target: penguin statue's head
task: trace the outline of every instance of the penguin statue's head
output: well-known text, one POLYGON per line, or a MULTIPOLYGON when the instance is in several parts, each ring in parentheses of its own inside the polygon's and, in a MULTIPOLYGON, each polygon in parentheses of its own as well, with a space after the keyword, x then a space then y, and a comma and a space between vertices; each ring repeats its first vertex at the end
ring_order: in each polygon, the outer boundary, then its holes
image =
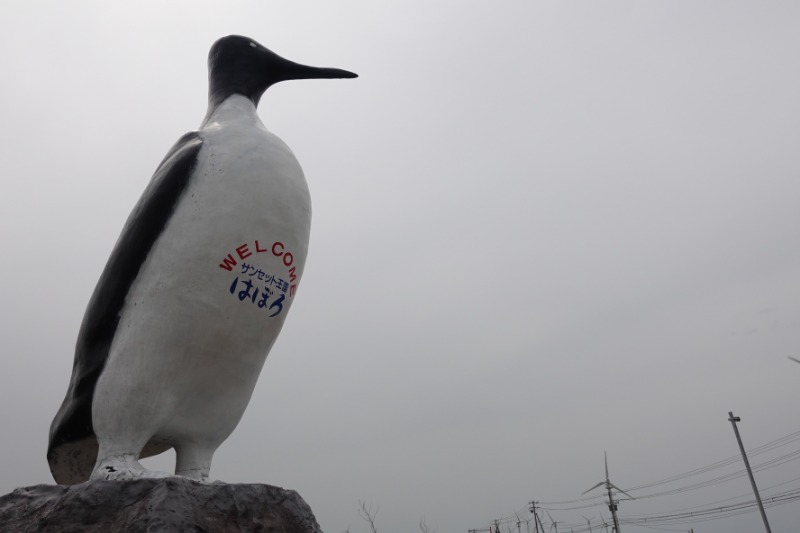
POLYGON ((252 39, 236 35, 221 38, 214 43, 209 53, 209 99, 210 109, 215 108, 232 94, 239 94, 248 98, 257 106, 261 97, 268 87, 282 81, 300 79, 356 78, 356 74, 348 71, 332 68, 322 68, 303 65, 284 59, 252 39))

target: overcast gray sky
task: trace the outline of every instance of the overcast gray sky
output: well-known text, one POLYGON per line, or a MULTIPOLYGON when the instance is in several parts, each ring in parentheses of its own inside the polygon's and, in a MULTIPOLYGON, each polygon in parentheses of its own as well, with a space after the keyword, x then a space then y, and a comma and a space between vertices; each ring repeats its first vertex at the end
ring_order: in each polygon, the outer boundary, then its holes
MULTIPOLYGON (((380 533, 415 531, 421 517, 440 533, 485 528, 496 519, 516 531, 515 512, 528 519, 527 501, 569 502, 603 478, 603 452, 608 451, 612 481, 624 489, 650 484, 739 454, 727 413, 736 413, 748 449, 794 435, 752 459, 765 496, 800 490, 800 443, 797 410, 800 367, 786 356, 800 357, 800 74, 800 5, 792 1, 609 2, 457 1, 405 2, 4 2, 0 9, 3 193, 0 197, 4 352, 0 362, 0 491, 51 481, 45 458, 48 427, 65 393, 82 312, 124 221, 163 155, 181 134, 198 126, 206 110, 206 55, 214 40, 231 32, 246 35, 296 62, 355 70, 360 79, 286 82, 268 90, 259 112, 267 127, 290 145, 306 171, 314 206, 311 249, 298 297, 241 423, 216 454, 211 476, 229 482, 261 482, 296 489, 309 502, 326 533, 368 531, 356 512, 359 500, 373 503, 380 533)), ((622 520, 733 504, 753 498, 746 476, 665 495, 743 469, 738 460, 730 465, 630 493, 639 499, 620 503, 622 520)), ((562 533, 610 516, 600 499, 545 506, 562 533)), ((750 533, 761 529, 758 511, 730 519, 647 524, 668 531, 750 533)), ((800 502, 767 509, 774 531, 795 531, 800 502)), ((169 469, 172 455, 147 464, 169 469)), ((625 533, 658 530, 623 524, 625 533)))

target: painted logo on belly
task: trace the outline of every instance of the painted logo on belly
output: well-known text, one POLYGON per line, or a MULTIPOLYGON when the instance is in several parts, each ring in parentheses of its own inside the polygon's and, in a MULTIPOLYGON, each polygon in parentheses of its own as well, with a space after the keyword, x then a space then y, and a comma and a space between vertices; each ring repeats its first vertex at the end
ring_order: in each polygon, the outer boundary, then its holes
POLYGON ((269 246, 263 248, 257 239, 252 250, 248 242, 235 248, 235 255, 230 253, 223 257, 220 268, 235 275, 229 282, 228 291, 231 296, 242 302, 248 302, 258 309, 266 311, 269 317, 276 317, 283 311, 286 298, 293 298, 297 288, 296 268, 293 264, 294 256, 281 241, 275 241, 269 246), (260 268, 257 263, 260 254, 278 258, 286 269, 286 273, 278 273, 260 268), (243 261, 251 257, 250 262, 243 261))

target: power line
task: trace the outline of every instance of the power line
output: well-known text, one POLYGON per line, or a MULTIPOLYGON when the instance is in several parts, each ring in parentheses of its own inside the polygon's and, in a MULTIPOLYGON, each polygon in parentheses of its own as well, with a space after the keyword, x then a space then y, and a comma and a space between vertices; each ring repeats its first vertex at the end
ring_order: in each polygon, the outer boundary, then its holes
MULTIPOLYGON (((652 528, 659 525, 658 521, 665 521, 665 525, 690 524, 753 512, 758 509, 755 500, 733 503, 729 505, 714 507, 709 506, 734 500, 745 495, 740 495, 718 501, 675 510, 657 515, 636 515, 620 518, 621 524, 652 528)), ((738 463, 742 456, 732 456, 685 472, 626 489, 631 492, 667 484, 708 473, 738 463)), ((648 499, 676 494, 714 486, 746 475, 746 469, 737 470, 708 479, 670 489, 642 495, 636 495, 636 499, 648 499)), ((537 500, 536 504, 543 510, 556 511, 587 509, 604 506, 603 495, 568 500, 543 502, 537 500)), ((762 455, 784 446, 800 441, 800 431, 796 431, 746 451, 751 457, 762 455)), ((770 469, 800 459, 800 450, 795 450, 764 461, 752 467, 755 472, 770 469)), ((764 506, 768 508, 800 500, 800 487, 775 494, 764 500, 764 506)), ((474 531, 486 531, 496 523, 508 529, 519 520, 518 514, 528 511, 526 507, 511 515, 501 517, 474 531)), ((571 528, 576 533, 582 533, 590 531, 585 522, 573 524, 559 521, 560 529, 571 528)), ((770 486, 766 490, 788 484, 800 479, 800 477, 770 486)), ((602 531, 602 527, 612 525, 602 520, 603 525, 594 526, 595 530, 602 531)))
MULTIPOLYGON (((738 463, 741 457, 735 455, 716 462, 687 472, 638 486, 630 487, 628 491, 634 491, 679 480, 683 478, 701 474, 705 472, 733 464, 738 463)), ((800 439, 800 431, 798 431, 747 451, 749 456, 757 456, 800 439)))
MULTIPOLYGON (((687 485, 647 494, 637 494, 636 498, 641 500, 664 496, 677 494, 689 491, 705 488, 727 482, 747 475, 746 469, 739 469, 710 479, 703 480, 687 485)), ((754 466, 753 471, 758 472, 786 464, 786 463, 800 459, 800 450, 796 450, 786 454, 767 460, 754 466)), ((583 498, 574 502, 586 501, 584 505, 565 507, 561 506, 555 507, 546 504, 542 506, 544 509, 557 511, 585 509, 600 506, 602 502, 598 501, 599 497, 590 498, 583 498)), ((774 445, 777 440, 761 447, 753 455, 759 455, 772 450, 789 442, 774 445)), ((724 465, 722 461, 713 464, 719 465, 712 469, 708 468, 695 469, 696 474, 705 473, 717 468, 730 464, 726 461, 724 465)), ((647 484, 642 486, 654 486, 667 483, 662 481, 647 484)), ((628 492, 634 492, 637 488, 631 488, 628 492)), ((679 476, 673 476, 665 479, 677 478, 679 476)), ((681 478, 689 477, 682 474, 681 478)))
MULTIPOLYGON (((741 459, 741 455, 735 455, 711 464, 699 467, 684 473, 672 476, 655 481, 632 487, 626 489, 630 492, 672 482, 681 479, 698 475, 733 464, 738 463, 741 459)), ((747 451, 749 456, 756 456, 770 451, 781 446, 800 440, 800 431, 795 432, 747 451)), ((546 501, 538 502, 546 506, 553 505, 567 505, 575 503, 588 502, 603 497, 601 496, 579 498, 571 500, 557 501, 546 501)), ((586 507, 576 507, 575 509, 591 507, 595 505, 590 505, 586 507)), ((746 472, 744 469, 740 471, 742 475, 746 472)), ((800 450, 794 453, 800 454, 800 450)), ((642 498, 640 495, 636 498, 642 498)))
MULTIPOLYGON (((675 513, 675 514, 714 505, 730 501, 747 497, 750 493, 743 493, 724 499, 693 506, 673 509, 664 513, 675 513)), ((766 487, 765 491, 800 480, 800 476, 787 481, 766 487)), ((629 518, 645 517, 649 515, 635 515, 625 514, 629 518)))
MULTIPOLYGON (((641 495, 637 495, 637 499, 645 499, 675 494, 712 486, 730 481, 745 476, 747 472, 746 469, 742 469, 719 476, 711 479, 672 489, 659 492, 641 495)), ((800 459, 800 450, 795 451, 759 464, 754 467, 754 471, 760 471, 780 466, 788 462, 800 459)))
MULTIPOLYGON (((752 499, 718 507, 708 507, 691 512, 663 513, 633 517, 620 517, 620 523, 624 525, 640 527, 663 531, 685 531, 685 529, 678 530, 668 529, 660 526, 673 526, 688 525, 738 516, 758 511, 756 500, 752 499)), ((800 488, 794 488, 763 498, 764 507, 769 508, 800 501, 800 488)), ((568 527, 576 533, 586 533, 590 530, 585 523, 579 523, 573 524, 564 522, 562 527, 568 527)), ((601 526, 595 526, 594 530, 599 530, 601 526)))
MULTIPOLYGON (((631 525, 674 525, 695 523, 741 515, 758 511, 758 502, 754 499, 719 507, 713 507, 691 512, 643 516, 638 518, 626 517, 622 522, 631 525)), ((800 488, 783 492, 763 499, 764 507, 768 508, 794 502, 800 500, 800 488)))

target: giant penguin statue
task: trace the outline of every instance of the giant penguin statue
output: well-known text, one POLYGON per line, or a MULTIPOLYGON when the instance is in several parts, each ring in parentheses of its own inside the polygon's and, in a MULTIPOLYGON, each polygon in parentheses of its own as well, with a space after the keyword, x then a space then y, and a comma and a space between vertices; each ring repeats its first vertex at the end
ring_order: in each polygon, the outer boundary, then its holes
POLYGON ((77 340, 73 371, 66 397, 51 426, 47 458, 55 481, 65 485, 93 479, 127 479, 170 475, 145 469, 137 459, 176 448, 176 475, 206 481, 213 454, 241 419, 265 360, 282 327, 302 275, 307 252, 311 211, 309 192, 300 166, 288 146, 264 127, 255 110, 266 88, 284 80, 320 78, 353 78, 357 75, 343 70, 304 66, 282 58, 253 40, 239 35, 218 39, 209 53, 209 106, 200 130, 185 134, 167 153, 126 223, 89 302, 77 340))

